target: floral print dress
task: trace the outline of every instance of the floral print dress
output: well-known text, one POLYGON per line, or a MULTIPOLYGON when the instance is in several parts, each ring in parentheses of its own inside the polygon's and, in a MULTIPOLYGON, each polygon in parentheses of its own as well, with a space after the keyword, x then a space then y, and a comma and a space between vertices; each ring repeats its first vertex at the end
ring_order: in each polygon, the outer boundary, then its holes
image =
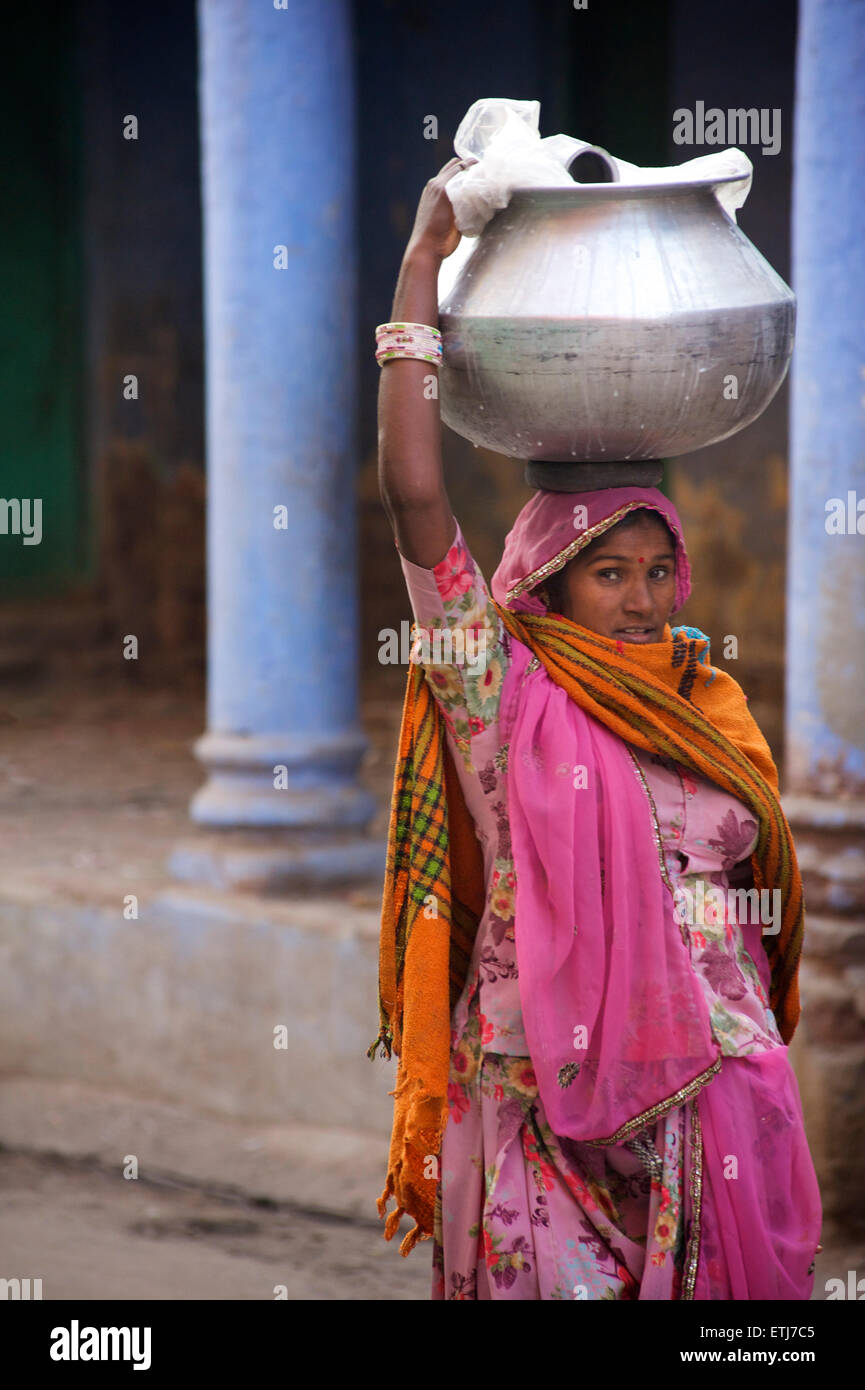
MULTIPOLYGON (((554 1134, 546 1120, 523 1029, 515 949, 514 873, 503 775, 508 751, 499 738, 499 705, 512 642, 490 601, 489 592, 458 528, 445 560, 428 570, 400 557, 416 624, 415 650, 442 714, 463 791, 483 851, 487 896, 463 993, 453 1012, 448 1122, 441 1152, 433 1251, 432 1295, 436 1299, 676 1299, 692 1265, 687 1177, 694 1134, 693 1101, 670 1111, 630 1141, 613 1147, 582 1144, 554 1134)), ((655 809, 671 883, 692 907, 686 914, 692 962, 707 998, 712 1030, 725 1058, 784 1046, 768 1001, 769 973, 759 925, 737 920, 727 891, 734 866, 748 862, 757 838, 757 825, 746 807, 699 775, 633 746, 655 809)))

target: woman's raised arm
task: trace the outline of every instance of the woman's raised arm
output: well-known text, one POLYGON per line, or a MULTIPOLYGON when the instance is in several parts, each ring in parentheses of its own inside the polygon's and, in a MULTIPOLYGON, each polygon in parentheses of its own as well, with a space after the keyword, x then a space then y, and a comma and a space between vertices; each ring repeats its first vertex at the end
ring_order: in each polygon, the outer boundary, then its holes
MULTIPOLYGON (((456 525, 444 485, 441 451, 441 431, 437 388, 430 390, 430 377, 437 377, 437 367, 421 360, 395 358, 383 364, 380 377, 378 405, 379 489, 401 553, 408 561, 430 569, 444 558, 455 536, 456 525)), ((442 260, 454 251, 460 239, 445 184, 465 165, 455 157, 425 186, 418 207, 415 224, 404 255, 392 307, 391 322, 416 322, 438 327, 438 273, 442 260)))

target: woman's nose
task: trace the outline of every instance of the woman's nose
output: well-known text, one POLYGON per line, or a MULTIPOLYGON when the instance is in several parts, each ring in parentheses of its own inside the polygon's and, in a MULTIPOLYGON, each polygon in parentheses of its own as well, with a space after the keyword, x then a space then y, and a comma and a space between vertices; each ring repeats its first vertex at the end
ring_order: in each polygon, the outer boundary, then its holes
POLYGON ((651 589, 647 578, 643 575, 637 575, 630 580, 624 599, 624 607, 625 611, 642 615, 653 612, 653 601, 651 589))

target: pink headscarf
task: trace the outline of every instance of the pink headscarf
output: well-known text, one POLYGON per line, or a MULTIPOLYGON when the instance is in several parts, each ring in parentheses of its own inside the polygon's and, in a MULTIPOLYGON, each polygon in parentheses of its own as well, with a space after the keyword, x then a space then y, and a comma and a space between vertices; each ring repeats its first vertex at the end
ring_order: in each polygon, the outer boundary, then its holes
POLYGON ((683 606, 690 593, 690 569, 679 516, 673 504, 656 488, 622 487, 580 493, 538 491, 522 509, 506 539, 503 556, 491 582, 492 595, 500 605, 513 610, 540 614, 547 611, 540 598, 529 591, 547 575, 539 575, 530 586, 511 600, 508 593, 556 559, 556 571, 599 534, 618 522, 628 511, 645 507, 660 513, 676 538, 676 584, 674 613, 683 606))
MULTIPOLYGON (((627 743, 576 705, 541 665, 527 671, 533 652, 511 637, 512 657, 502 693, 501 729, 508 751, 506 781, 516 880, 515 938, 525 1032, 547 1118, 555 1133, 577 1141, 600 1140, 622 1142, 689 1089, 705 1083, 719 1059, 705 1001, 674 906, 649 798, 627 743)), ((655 489, 621 488, 583 494, 540 492, 520 512, 491 585, 501 606, 543 613, 543 604, 522 585, 541 583, 552 560, 558 569, 580 548, 634 507, 648 506, 661 513, 677 537, 676 605, 683 604, 689 592, 689 571, 679 518, 671 503, 655 489)))

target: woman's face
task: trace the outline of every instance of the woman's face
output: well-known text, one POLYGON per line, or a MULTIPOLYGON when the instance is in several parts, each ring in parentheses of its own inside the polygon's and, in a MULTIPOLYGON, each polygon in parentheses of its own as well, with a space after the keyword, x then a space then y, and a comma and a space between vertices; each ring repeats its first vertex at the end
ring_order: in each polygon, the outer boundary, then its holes
POLYGON ((642 518, 628 527, 614 526, 576 556, 564 569, 560 587, 562 613, 570 620, 607 638, 635 643, 660 642, 663 638, 663 629, 673 610, 675 597, 675 553, 668 531, 659 518, 642 518))

